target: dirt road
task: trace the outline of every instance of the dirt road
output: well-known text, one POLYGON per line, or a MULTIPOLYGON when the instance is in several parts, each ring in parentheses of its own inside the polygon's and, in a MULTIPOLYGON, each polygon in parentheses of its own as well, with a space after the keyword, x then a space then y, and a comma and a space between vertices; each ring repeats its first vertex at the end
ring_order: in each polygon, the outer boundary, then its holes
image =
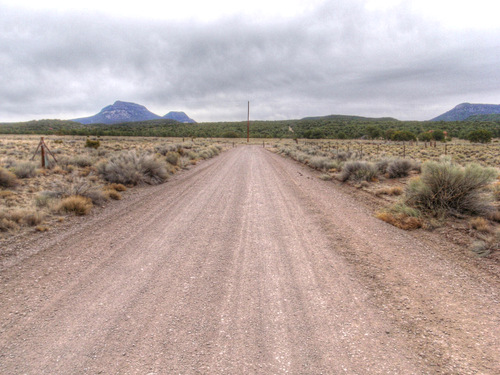
POLYGON ((406 233, 372 217, 370 212, 331 182, 322 181, 304 167, 259 148, 241 146, 207 161, 159 186, 147 188, 64 231, 45 235, 43 244, 31 241, 15 256, 2 258, 0 301, 0 374, 489 374, 500 373, 498 275, 462 264, 424 233, 406 233))

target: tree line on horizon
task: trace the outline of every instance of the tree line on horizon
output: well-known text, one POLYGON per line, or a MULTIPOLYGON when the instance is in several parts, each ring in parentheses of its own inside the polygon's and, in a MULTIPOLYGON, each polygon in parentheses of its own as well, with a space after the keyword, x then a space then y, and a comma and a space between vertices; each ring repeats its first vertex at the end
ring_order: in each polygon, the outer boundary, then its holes
MULTIPOLYGON (((386 139, 398 141, 420 140, 425 141, 433 140, 444 141, 448 138, 468 139, 474 142, 488 142, 493 138, 500 138, 500 119, 487 121, 481 120, 448 122, 440 121, 436 122, 426 121, 401 121, 393 119, 372 119, 343 116, 336 118, 327 117, 296 120, 266 121, 252 121, 250 127, 250 138, 326 139, 386 139)), ((85 136, 134 136, 157 137, 226 138, 246 138, 246 121, 236 122, 219 122, 188 124, 181 123, 171 120, 155 120, 107 125, 101 124, 92 124, 84 125, 72 121, 56 120, 37 120, 21 123, 6 123, 0 124, 0 134, 78 135, 85 136)))

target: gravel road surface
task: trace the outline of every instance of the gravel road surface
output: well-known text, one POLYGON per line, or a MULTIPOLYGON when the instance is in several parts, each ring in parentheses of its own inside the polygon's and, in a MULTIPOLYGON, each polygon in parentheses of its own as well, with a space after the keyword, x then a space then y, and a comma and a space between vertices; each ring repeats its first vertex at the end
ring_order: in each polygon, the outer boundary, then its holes
POLYGON ((2 250, 14 255, 0 259, 0 374, 500 374, 499 275, 461 263, 427 232, 405 232, 374 218, 370 210, 333 183, 318 179, 313 171, 256 146, 239 146, 174 177, 163 185, 141 189, 91 217, 75 219, 75 225, 2 250))

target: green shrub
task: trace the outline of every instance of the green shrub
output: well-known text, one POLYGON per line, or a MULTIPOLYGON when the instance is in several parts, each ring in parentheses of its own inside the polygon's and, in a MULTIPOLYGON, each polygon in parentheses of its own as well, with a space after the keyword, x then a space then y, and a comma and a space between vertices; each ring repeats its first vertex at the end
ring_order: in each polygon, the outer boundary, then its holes
POLYGON ((478 129, 473 131, 468 134, 467 138, 470 142, 483 143, 487 143, 491 142, 493 135, 490 131, 482 129, 478 129))
POLYGON ((391 139, 394 141, 412 141, 416 140, 416 138, 415 134, 409 131, 405 130, 400 130, 402 131, 397 131, 392 134, 391 139))
POLYGON ((240 138, 240 134, 238 132, 234 131, 227 131, 222 134, 222 138, 240 138))
POLYGON ((429 141, 433 140, 433 134, 430 132, 423 132, 418 135, 418 140, 425 142, 429 142, 429 141))
POLYGON ((15 174, 3 168, 0 168, 0 187, 14 187, 18 184, 17 177, 15 174))
POLYGON ((138 155, 135 151, 130 151, 121 153, 112 157, 109 161, 98 164, 97 169, 99 174, 107 181, 113 183, 119 183, 127 185, 136 185, 142 183, 153 185, 160 184, 167 180, 168 176, 167 170, 164 164, 155 159, 153 155, 147 154, 138 155))
POLYGON ((476 164, 471 164, 464 168, 458 165, 454 164, 449 160, 443 160, 439 162, 428 162, 423 165, 421 177, 410 181, 405 192, 405 200, 407 204, 417 208, 434 212, 452 212, 478 214, 485 214, 492 209, 489 201, 483 193, 485 187, 491 183, 496 177, 497 173, 495 169, 482 167, 476 164))

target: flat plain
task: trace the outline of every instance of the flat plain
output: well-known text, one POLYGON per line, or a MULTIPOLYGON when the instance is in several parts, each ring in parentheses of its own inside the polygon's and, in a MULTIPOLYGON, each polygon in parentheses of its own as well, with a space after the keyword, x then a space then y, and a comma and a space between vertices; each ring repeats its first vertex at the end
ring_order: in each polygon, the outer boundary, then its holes
POLYGON ((238 146, 171 177, 165 184, 133 190, 126 198, 86 217, 72 217, 61 228, 37 234, 22 242, 6 241, 4 251, 13 255, 1 258, 0 325, 0 372, 8 374, 80 373, 137 374, 231 374, 240 373, 273 374, 491 374, 499 372, 500 327, 498 264, 468 254, 436 233, 421 230, 406 232, 373 217, 372 208, 357 200, 340 185, 319 179, 316 171, 257 146, 238 146))

